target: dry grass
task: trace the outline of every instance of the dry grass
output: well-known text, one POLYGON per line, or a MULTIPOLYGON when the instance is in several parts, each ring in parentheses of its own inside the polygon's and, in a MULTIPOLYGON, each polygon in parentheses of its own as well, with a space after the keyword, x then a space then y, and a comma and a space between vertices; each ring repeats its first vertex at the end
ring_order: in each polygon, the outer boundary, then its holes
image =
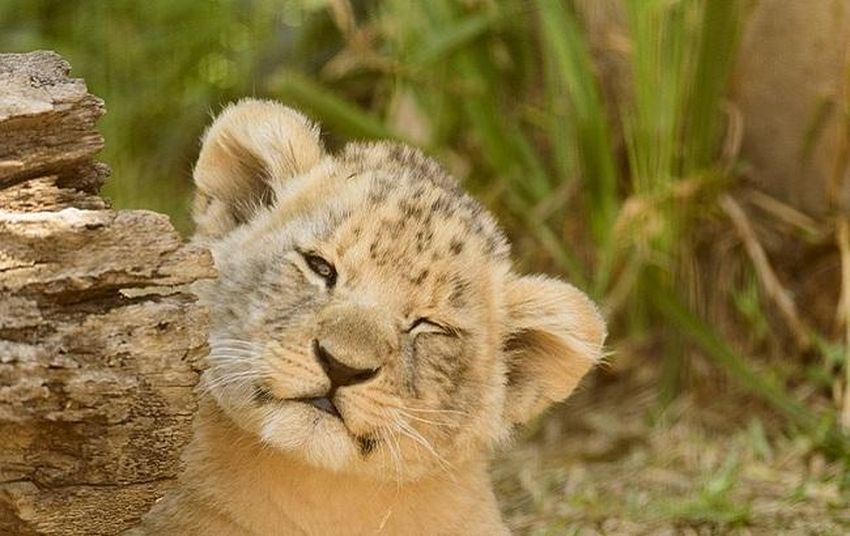
POLYGON ((686 534, 850 534, 850 503, 842 488, 843 462, 831 462, 814 450, 804 436, 786 436, 778 432, 775 420, 740 394, 728 392, 709 401, 690 396, 681 398, 660 417, 648 419, 656 407, 653 383, 658 379, 631 371, 614 381, 602 374, 570 402, 544 418, 537 430, 522 438, 494 464, 494 478, 506 517, 517 535, 606 534, 629 535, 686 534))

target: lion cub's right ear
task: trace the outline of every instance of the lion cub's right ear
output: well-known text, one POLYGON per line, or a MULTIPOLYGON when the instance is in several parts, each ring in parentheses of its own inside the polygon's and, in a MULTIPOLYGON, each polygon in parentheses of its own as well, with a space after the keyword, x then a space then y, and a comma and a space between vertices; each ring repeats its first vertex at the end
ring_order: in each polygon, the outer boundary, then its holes
POLYGON ((271 101, 244 99, 225 108, 204 134, 200 154, 194 170, 194 180, 196 187, 193 211, 197 234, 205 237, 218 238, 251 219, 259 208, 274 203, 272 184, 308 171, 322 159, 323 151, 318 126, 293 109, 271 101))

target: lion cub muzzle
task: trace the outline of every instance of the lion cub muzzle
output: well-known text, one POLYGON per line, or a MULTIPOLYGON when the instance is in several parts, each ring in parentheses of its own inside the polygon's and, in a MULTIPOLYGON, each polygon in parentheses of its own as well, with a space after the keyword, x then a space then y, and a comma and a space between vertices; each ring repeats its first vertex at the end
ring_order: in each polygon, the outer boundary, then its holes
POLYGON ((330 389, 324 395, 301 399, 319 409, 336 417, 342 417, 334 401, 338 389, 362 384, 376 377, 389 359, 394 347, 392 340, 395 336, 390 325, 375 308, 349 304, 332 304, 322 310, 319 316, 317 337, 313 340, 313 355, 330 381, 330 389))

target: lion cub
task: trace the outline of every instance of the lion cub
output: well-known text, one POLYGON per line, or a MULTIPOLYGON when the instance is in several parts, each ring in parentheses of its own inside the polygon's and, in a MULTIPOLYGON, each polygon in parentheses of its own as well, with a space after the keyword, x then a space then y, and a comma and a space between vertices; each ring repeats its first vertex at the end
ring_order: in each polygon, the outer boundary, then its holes
POLYGON ((507 535, 488 477, 487 454, 518 426, 569 395, 586 372, 600 359, 606 328, 594 304, 579 290, 561 281, 541 276, 522 276, 512 272, 508 243, 493 218, 432 160, 410 147, 393 143, 352 143, 335 156, 324 151, 318 127, 294 110, 268 101, 244 100, 225 109, 206 133, 195 170, 197 239, 211 248, 220 276, 198 291, 212 314, 210 349, 193 439, 184 454, 185 470, 176 489, 164 497, 131 533, 165 535, 507 535))

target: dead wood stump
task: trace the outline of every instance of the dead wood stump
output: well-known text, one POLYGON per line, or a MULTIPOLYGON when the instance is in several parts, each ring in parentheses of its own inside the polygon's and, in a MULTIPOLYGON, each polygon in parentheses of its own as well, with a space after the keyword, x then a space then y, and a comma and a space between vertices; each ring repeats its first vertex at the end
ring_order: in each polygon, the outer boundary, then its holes
POLYGON ((88 93, 84 81, 68 78, 69 64, 52 52, 0 55, 0 534, 114 534, 134 523, 177 477, 179 452, 190 437, 199 364, 206 351, 206 316, 184 285, 214 275, 209 253, 182 241, 166 216, 143 210, 115 211, 96 193, 110 170, 93 159, 104 143, 95 126, 104 109, 102 101, 88 93))

